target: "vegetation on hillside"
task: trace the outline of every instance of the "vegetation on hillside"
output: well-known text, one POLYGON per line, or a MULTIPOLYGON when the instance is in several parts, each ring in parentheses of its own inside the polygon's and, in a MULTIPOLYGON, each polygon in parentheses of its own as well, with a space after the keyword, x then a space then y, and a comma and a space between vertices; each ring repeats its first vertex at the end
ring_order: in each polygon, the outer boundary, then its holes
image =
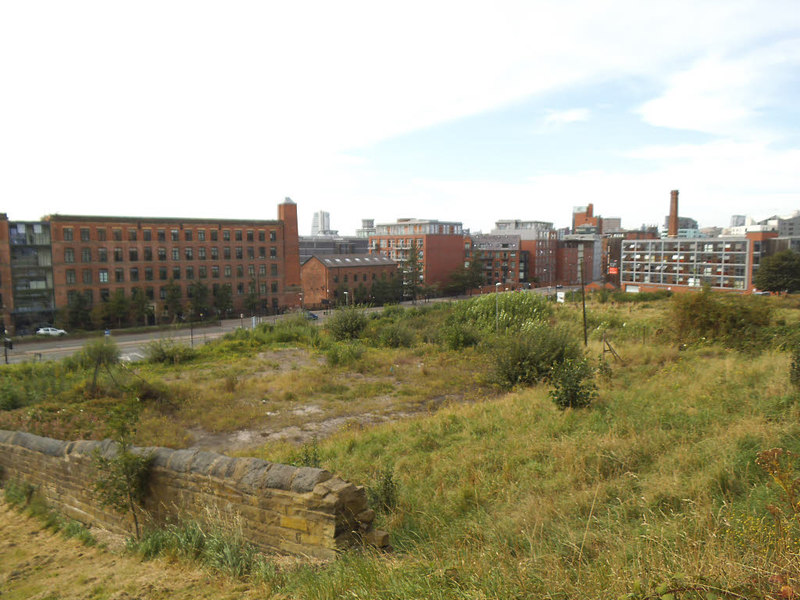
MULTIPOLYGON (((274 442, 246 454, 281 462, 318 465, 368 487, 381 527, 390 531, 395 554, 352 553, 329 565, 279 568, 248 559, 250 585, 263 587, 265 597, 352 598, 794 598, 800 591, 800 464, 799 303, 793 298, 747 298, 706 292, 692 295, 631 299, 607 294, 588 302, 589 346, 582 347, 582 318, 575 304, 555 305, 522 293, 483 296, 455 304, 391 307, 378 314, 349 313, 341 335, 300 318, 241 332, 199 349, 184 361, 159 360, 127 369, 119 364, 98 378, 99 397, 89 393, 92 371, 77 364, 30 365, 8 369, 2 384, 18 398, 0 413, 0 427, 24 427, 41 432, 79 410, 93 411, 101 431, 107 404, 147 391, 138 439, 149 444, 170 438, 190 443, 192 426, 219 431, 282 419, 292 423, 292 412, 310 404, 330 414, 352 415, 393 402, 394 409, 439 410, 369 428, 351 427, 303 446, 274 442), (61 382, 41 391, 28 378, 61 368, 61 382), (293 363, 272 364, 281 348, 293 363), (516 354, 503 351, 517 343, 516 354)), ((68 438, 84 425, 76 418, 58 431, 68 438)), ((183 556, 166 536, 159 552, 183 556)))

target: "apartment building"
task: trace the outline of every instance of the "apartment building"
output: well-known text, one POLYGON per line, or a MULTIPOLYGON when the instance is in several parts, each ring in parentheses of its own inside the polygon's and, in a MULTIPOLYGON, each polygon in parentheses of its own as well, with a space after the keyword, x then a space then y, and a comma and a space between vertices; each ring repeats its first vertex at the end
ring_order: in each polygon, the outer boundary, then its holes
POLYGON ((556 264, 558 245, 558 234, 551 222, 516 220, 500 220, 495 222, 495 228, 491 231, 491 235, 515 235, 520 237, 520 251, 527 253, 527 267, 524 279, 531 281, 541 286, 546 285, 555 285, 557 276, 556 264))
MULTIPOLYGON (((188 301, 194 284, 201 283, 214 292, 223 286, 229 289, 234 312, 244 312, 247 299, 255 298, 258 312, 274 312, 299 305, 300 279, 296 205, 288 198, 278 208, 278 220, 257 220, 49 215, 40 223, 8 223, 11 275, 15 292, 9 318, 16 328, 26 328, 53 321, 55 311, 68 306, 79 294, 91 304, 109 300, 119 289, 129 298, 135 289, 142 291, 157 311, 163 307, 168 285, 174 283, 180 288, 182 302, 188 301)), ((0 225, 0 248, 3 239, 0 225)))
POLYGON ((515 288, 528 283, 528 253, 522 250, 520 236, 514 235, 477 234, 464 236, 465 262, 473 260, 480 262, 484 279, 483 286, 493 286, 499 283, 503 286, 509 286, 515 288))
POLYGON ((399 262, 401 270, 407 264, 412 247, 416 249, 419 268, 420 283, 446 285, 449 281, 452 273, 463 266, 464 258, 464 244, 462 223, 458 222, 444 222, 436 220, 408 219, 398 219, 396 223, 378 224, 374 235, 369 236, 369 249, 371 254, 378 254, 399 262))
POLYGON ((398 277, 398 263, 387 257, 375 254, 340 254, 338 255, 315 255, 304 261, 301 267, 301 274, 303 290, 303 306, 310 308, 322 308, 341 303, 361 303, 369 301, 373 295, 373 289, 379 282, 386 284, 398 277))

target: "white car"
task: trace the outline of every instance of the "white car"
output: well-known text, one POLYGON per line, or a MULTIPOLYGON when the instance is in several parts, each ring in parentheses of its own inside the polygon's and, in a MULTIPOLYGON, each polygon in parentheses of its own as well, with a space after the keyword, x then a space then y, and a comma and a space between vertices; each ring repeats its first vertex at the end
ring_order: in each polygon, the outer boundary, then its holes
POLYGON ((44 328, 39 328, 36 332, 37 335, 62 336, 66 335, 67 333, 65 330, 51 327, 42 327, 44 328))

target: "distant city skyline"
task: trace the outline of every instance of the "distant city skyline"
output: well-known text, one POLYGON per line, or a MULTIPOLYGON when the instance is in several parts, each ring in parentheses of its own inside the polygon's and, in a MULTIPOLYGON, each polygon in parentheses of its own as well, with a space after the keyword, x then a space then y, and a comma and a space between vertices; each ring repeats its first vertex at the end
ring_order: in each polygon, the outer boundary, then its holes
POLYGON ((350 236, 365 219, 390 223, 401 217, 460 221, 472 231, 490 231, 499 219, 541 220, 568 227, 573 207, 594 203, 596 215, 621 218, 625 228, 660 224, 668 209, 668 190, 681 189, 681 216, 696 219, 700 227, 727 225, 733 215, 751 215, 756 221, 800 209, 800 13, 794 0, 723 2, 704 0, 676 0, 670 3, 501 1, 488 5, 408 1, 398 11, 391 5, 367 2, 283 4, 248 1, 222 7, 178 0, 166 4, 149 0, 130 5, 85 0, 44 2, 4 4, 0 44, 0 210, 15 220, 36 220, 47 214, 194 216, 205 218, 270 218, 274 204, 289 195, 297 204, 301 234, 309 233, 314 211, 329 211, 335 229, 350 236))

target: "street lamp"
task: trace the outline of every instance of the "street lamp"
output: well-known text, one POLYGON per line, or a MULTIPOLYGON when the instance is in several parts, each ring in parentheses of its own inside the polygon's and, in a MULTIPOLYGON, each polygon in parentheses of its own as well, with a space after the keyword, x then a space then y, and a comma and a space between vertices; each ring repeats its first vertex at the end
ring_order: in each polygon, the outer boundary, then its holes
POLYGON ((345 305, 348 306, 348 291, 344 291, 345 301, 345 305))
POLYGON ((495 286, 496 290, 495 295, 496 293, 496 333, 499 332, 499 297, 501 282, 496 282, 495 286))

